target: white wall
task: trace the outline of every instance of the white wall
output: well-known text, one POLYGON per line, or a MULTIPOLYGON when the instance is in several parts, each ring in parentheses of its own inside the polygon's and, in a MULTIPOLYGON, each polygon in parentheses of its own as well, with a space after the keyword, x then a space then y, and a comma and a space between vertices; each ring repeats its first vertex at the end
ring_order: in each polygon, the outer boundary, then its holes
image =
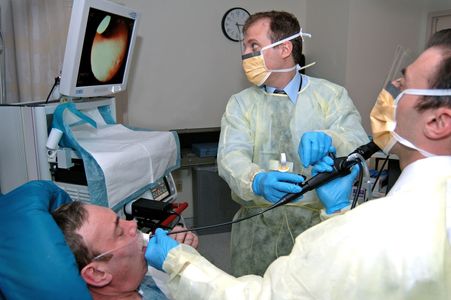
MULTIPOLYGON (((409 0, 399 1, 391 1, 351 0, 351 5, 347 59, 349 63, 346 72, 346 84, 363 117, 365 127, 370 131, 369 119, 368 117, 375 100, 382 87, 392 62, 396 46, 401 45, 412 50, 414 58, 424 49, 426 42, 427 17, 429 12, 435 10, 434 2, 441 2, 439 1, 409 0)), ((446 4, 451 8, 451 1, 440 1, 446 4)))
POLYGON ((282 0, 276 2, 271 0, 227 1, 213 0, 166 1, 121 0, 124 4, 142 11, 138 41, 127 94, 118 96, 122 101, 119 111, 123 111, 123 121, 131 125, 161 130, 181 128, 219 127, 221 117, 230 96, 248 86, 241 69, 239 44, 225 39, 219 26, 223 15, 230 7, 241 6, 251 13, 273 9, 290 11, 298 17, 305 32, 311 33, 313 38, 305 40, 304 49, 308 62, 316 61, 317 65, 307 70, 307 74, 328 79, 346 87, 360 112, 365 129, 370 134, 369 113, 389 71, 397 44, 411 49, 415 55, 423 49, 425 43, 428 13, 451 8, 451 0, 282 0))
POLYGON ((370 112, 376 98, 383 85, 391 66, 397 45, 401 45, 411 50, 414 57, 423 50, 426 40, 427 17, 429 12, 451 8, 451 0, 341 0, 334 1, 326 0, 316 0, 307 2, 307 27, 315 35, 306 54, 310 59, 318 62, 316 66, 308 71, 310 75, 325 78, 345 86, 362 116, 362 122, 367 132, 371 133, 369 118, 370 112))
POLYGON ((305 1, 291 0, 281 0, 276 2, 271 0, 227 1, 214 0, 210 1, 191 0, 187 1, 176 1, 172 0, 162 1, 121 0, 124 4, 141 11, 141 16, 138 40, 133 59, 134 63, 131 72, 127 94, 119 96, 120 100, 128 99, 128 105, 122 103, 120 108, 124 114, 124 122, 134 126, 163 130, 181 128, 199 128, 220 126, 220 120, 230 96, 248 86, 247 81, 241 70, 241 57, 239 44, 226 39, 221 30, 221 21, 224 14, 229 8, 240 6, 252 13, 259 11, 273 9, 290 11, 303 21, 305 13, 305 1))
POLYGON ((348 34, 348 22, 349 0, 337 0, 333 1, 327 0, 316 0, 314 1, 308 1, 306 5, 307 15, 304 30, 312 34, 312 39, 305 39, 305 46, 306 64, 315 61, 316 65, 306 70, 307 75, 324 78, 341 85, 345 85, 347 63, 346 58, 348 34))

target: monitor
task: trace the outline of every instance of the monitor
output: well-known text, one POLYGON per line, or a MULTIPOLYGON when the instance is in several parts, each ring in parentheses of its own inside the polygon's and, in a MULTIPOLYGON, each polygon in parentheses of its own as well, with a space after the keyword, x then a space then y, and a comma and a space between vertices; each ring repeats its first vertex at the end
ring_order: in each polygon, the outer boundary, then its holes
POLYGON ((137 31, 137 23, 139 14, 134 10, 106 0, 77 0, 73 3, 60 82, 60 94, 71 97, 89 97, 106 96, 126 90, 126 88, 137 31))

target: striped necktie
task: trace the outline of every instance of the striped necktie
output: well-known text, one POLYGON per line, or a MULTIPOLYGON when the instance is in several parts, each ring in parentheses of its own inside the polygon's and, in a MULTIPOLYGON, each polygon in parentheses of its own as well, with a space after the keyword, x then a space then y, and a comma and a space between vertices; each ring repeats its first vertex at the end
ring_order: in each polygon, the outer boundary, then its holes
POLYGON ((273 93, 276 94, 286 94, 284 90, 276 89, 275 89, 273 93))

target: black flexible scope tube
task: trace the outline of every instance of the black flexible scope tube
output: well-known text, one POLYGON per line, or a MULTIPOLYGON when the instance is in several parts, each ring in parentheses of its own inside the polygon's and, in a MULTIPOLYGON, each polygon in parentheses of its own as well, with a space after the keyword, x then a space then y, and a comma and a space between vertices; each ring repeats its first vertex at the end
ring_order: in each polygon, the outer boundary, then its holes
POLYGON ((298 198, 307 192, 317 188, 322 185, 338 177, 344 176, 350 173, 350 169, 356 164, 361 163, 359 159, 347 160, 354 154, 358 154, 365 159, 369 158, 380 149, 373 141, 369 143, 361 146, 352 152, 349 156, 336 158, 334 160, 333 172, 324 173, 320 173, 299 184, 302 189, 301 193, 289 194, 279 200, 279 201, 260 212, 250 216, 232 221, 228 222, 195 228, 170 232, 168 234, 173 234, 191 231, 207 229, 231 224, 243 221, 261 214, 272 209, 288 203, 298 198))
POLYGON ((372 141, 368 143, 359 147, 351 153, 346 157, 334 158, 334 162, 333 171, 325 173, 320 173, 312 177, 308 180, 301 183, 300 186, 303 190, 299 193, 295 194, 289 194, 283 197, 281 201, 277 203, 276 207, 290 202, 296 199, 305 193, 312 190, 317 188, 330 181, 336 178, 344 176, 350 173, 350 169, 355 165, 359 163, 359 160, 356 159, 348 160, 354 154, 358 154, 366 160, 381 149, 372 141))

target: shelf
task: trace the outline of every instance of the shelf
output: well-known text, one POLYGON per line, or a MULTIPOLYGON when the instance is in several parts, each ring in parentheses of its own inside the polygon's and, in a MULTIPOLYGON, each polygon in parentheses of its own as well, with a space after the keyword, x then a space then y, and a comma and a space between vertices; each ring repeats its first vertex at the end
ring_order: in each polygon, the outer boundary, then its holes
POLYGON ((182 149, 181 152, 181 168, 186 168, 195 166, 206 165, 216 164, 216 158, 215 156, 207 157, 200 157, 195 154, 195 153, 191 152, 191 149, 182 149))
POLYGON ((216 156, 208 156, 200 157, 195 153, 193 151, 193 144, 214 143, 218 143, 219 139, 220 131, 220 127, 212 127, 210 128, 197 128, 177 129, 173 129, 177 134, 179 139, 181 151, 181 168, 188 168, 197 166, 208 165, 216 164, 216 156))

